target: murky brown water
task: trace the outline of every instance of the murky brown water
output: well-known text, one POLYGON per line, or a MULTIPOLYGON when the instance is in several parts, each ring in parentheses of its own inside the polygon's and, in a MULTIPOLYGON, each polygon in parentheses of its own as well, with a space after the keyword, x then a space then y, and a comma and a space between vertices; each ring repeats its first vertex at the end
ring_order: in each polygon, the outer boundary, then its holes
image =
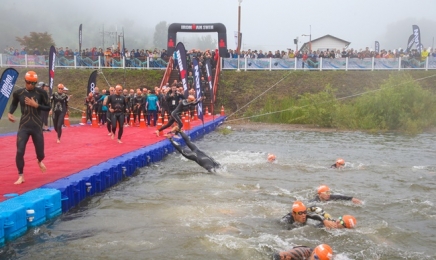
POLYGON ((0 258, 13 259, 270 259, 273 250, 284 250, 296 245, 316 246, 321 243, 328 243, 335 251, 337 259, 436 259, 434 248, 436 241, 436 165, 436 134, 409 136, 394 134, 368 134, 362 133, 240 129, 239 125, 231 134, 224 135, 216 131, 195 143, 226 167, 216 174, 209 174, 197 165, 175 153, 168 156, 160 163, 141 169, 138 175, 91 199, 78 208, 32 231, 1 249, 0 258), (288 231, 277 221, 289 211, 292 203, 296 199, 307 201, 313 197, 316 187, 321 184, 328 184, 335 192, 354 196, 364 201, 364 205, 357 205, 347 202, 331 202, 323 205, 324 209, 335 217, 347 214, 356 216, 358 223, 357 228, 352 230, 326 230, 311 225, 288 231), (347 161, 345 170, 335 170, 328 168, 340 156, 347 161), (268 151, 276 154, 278 159, 274 164, 265 163, 268 151))

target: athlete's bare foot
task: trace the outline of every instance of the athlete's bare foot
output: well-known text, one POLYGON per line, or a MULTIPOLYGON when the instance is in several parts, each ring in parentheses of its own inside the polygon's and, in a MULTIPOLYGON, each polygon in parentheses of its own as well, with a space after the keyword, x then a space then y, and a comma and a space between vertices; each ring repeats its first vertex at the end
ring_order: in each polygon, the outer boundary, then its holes
POLYGON ((111 137, 111 139, 114 139, 114 134, 112 132, 111 137))
POLYGON ((118 138, 118 143, 122 144, 121 143, 123 142, 119 139, 118 138))
POLYGON ((38 165, 41 171, 41 172, 45 173, 47 169, 43 162, 41 161, 37 163, 39 164, 38 165))
POLYGON ((159 130, 156 130, 155 132, 157 137, 158 135, 158 138, 160 134, 159 130))
POLYGON ((60 143, 60 139, 57 139, 57 143, 60 143))
POLYGON ((13 183, 16 185, 21 184, 25 182, 25 181, 23 176, 20 176, 16 182, 13 183))
POLYGON ((112 135, 111 131, 110 133, 109 131, 108 136, 112 135))

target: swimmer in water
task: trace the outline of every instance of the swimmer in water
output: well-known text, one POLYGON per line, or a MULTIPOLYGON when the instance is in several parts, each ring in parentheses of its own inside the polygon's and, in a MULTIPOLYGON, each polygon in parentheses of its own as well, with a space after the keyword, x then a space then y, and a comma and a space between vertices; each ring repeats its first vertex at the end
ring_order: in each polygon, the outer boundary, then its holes
POLYGON ((317 188, 317 196, 313 199, 308 202, 317 202, 332 201, 343 200, 348 201, 346 200, 351 201, 356 204, 362 204, 362 202, 358 199, 350 196, 346 196, 338 194, 331 194, 331 191, 329 187, 325 185, 322 185, 317 188))
POLYGON ((325 244, 321 244, 314 248, 312 248, 305 246, 297 246, 289 250, 276 253, 273 256, 273 260, 329 260, 333 259, 333 250, 329 245, 325 244))

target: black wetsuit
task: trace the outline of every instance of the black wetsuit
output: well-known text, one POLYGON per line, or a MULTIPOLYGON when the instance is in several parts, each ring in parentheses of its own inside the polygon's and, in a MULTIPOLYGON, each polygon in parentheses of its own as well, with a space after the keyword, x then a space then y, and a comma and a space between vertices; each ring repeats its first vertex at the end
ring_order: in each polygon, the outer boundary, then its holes
POLYGON ((53 93, 51 99, 51 107, 52 111, 53 121, 54 128, 57 133, 58 139, 61 139, 63 121, 68 109, 68 96, 64 93, 58 94, 60 93, 53 93))
POLYGON ((183 132, 179 132, 179 133, 182 137, 186 143, 190 150, 182 148, 182 146, 171 138, 170 137, 170 142, 172 143, 176 150, 180 152, 184 157, 190 160, 192 160, 196 162, 201 166, 211 172, 215 171, 215 169, 220 167, 220 164, 217 162, 212 158, 199 149, 191 142, 189 137, 183 132))
POLYGON ((183 123, 178 115, 182 112, 187 108, 192 105, 193 106, 197 105, 200 101, 197 100, 196 102, 190 103, 185 99, 184 99, 180 101, 178 105, 171 113, 171 117, 168 122, 168 123, 163 126, 159 129, 159 131, 163 131, 165 129, 169 127, 175 122, 177 122, 179 129, 182 129, 183 125, 183 123))
MULTIPOLYGON (((287 224, 287 228, 290 230, 298 227, 307 224, 307 220, 305 223, 302 223, 296 222, 292 215, 292 212, 291 212, 281 218, 280 222, 283 223, 287 224)), ((325 219, 325 218, 319 215, 315 214, 307 214, 306 219, 311 219, 322 222, 316 225, 316 227, 324 227, 324 223, 323 222, 325 219)))
POLYGON ((289 250, 276 253, 273 256, 273 260, 304 260, 309 259, 309 258, 313 251, 313 249, 306 246, 296 246, 289 250))
MULTIPOLYGON (((331 195, 330 196, 330 197, 328 201, 347 200, 350 201, 354 198, 353 197, 341 195, 339 194, 333 194, 331 195)), ((321 202, 320 198, 318 197, 320 196, 317 196, 315 197, 311 200, 308 202, 321 202)))
POLYGON ((12 98, 12 102, 8 113, 13 114, 20 103, 22 115, 20 120, 19 129, 17 135, 17 144, 16 163, 19 174, 23 174, 24 164, 24 157, 26 145, 30 136, 32 136, 32 138, 37 156, 38 161, 41 162, 44 158, 44 142, 42 128, 43 124, 40 117, 40 111, 50 111, 49 99, 46 91, 39 88, 35 88, 30 91, 24 88, 14 91, 12 98), (38 104, 38 109, 25 104, 25 97, 33 98, 38 104))
POLYGON ((94 105, 95 101, 94 103, 94 99, 92 96, 91 98, 87 97, 88 98, 85 98, 86 112, 87 121, 88 123, 88 119, 92 124, 92 113, 94 105))
POLYGON ((137 122, 139 123, 141 118, 140 119, 141 111, 142 111, 141 108, 143 102, 143 98, 142 95, 136 95, 133 100, 132 102, 133 110, 134 122, 138 121, 137 122))
POLYGON ((126 110, 127 106, 126 100, 124 96, 125 95, 118 95, 114 94, 114 95, 109 96, 107 102, 108 107, 114 109, 111 120, 112 124, 112 133, 115 134, 117 125, 117 121, 119 123, 118 140, 122 140, 121 139, 123 133, 124 121, 124 114, 126 110))

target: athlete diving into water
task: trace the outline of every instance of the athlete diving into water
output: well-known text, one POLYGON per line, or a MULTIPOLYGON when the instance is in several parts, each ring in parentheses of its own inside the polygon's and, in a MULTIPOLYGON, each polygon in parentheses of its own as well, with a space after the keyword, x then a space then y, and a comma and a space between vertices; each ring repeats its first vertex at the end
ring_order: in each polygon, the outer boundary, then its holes
POLYGON ((199 149, 191 142, 189 137, 182 131, 176 125, 168 135, 167 133, 167 137, 175 148, 178 151, 186 158, 193 161, 197 162, 201 166, 210 172, 215 172, 216 169, 220 167, 219 163, 199 149), (179 134, 183 139, 186 143, 189 149, 183 147, 177 142, 173 140, 173 134, 179 134))

